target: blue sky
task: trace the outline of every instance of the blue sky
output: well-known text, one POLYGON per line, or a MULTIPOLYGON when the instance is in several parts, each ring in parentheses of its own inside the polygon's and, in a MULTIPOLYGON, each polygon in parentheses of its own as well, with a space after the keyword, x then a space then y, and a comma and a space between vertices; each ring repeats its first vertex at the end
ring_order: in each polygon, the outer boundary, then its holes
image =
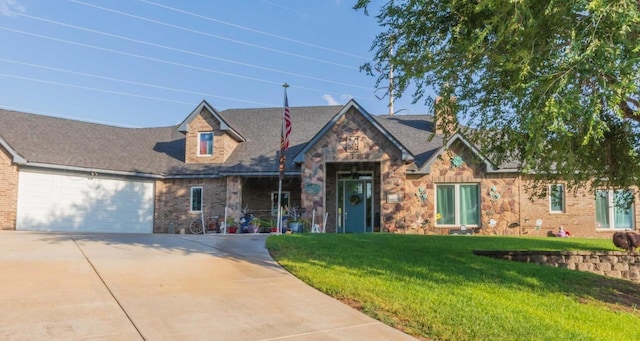
MULTIPOLYGON (((355 0, 198 0, 188 1, 166 0, 0 0, 0 108, 130 127, 166 126, 180 123, 204 98, 217 109, 273 107, 283 106, 283 83, 289 83, 288 95, 290 106, 344 104, 353 97, 371 114, 387 114, 388 98, 378 99, 385 91, 375 91, 375 79, 359 71, 359 66, 372 59, 371 44, 380 29, 374 17, 352 10, 355 0)), ((394 106, 398 114, 428 114, 422 101, 413 105, 408 92, 394 106)), ((379 7, 372 5, 371 15, 379 7)))

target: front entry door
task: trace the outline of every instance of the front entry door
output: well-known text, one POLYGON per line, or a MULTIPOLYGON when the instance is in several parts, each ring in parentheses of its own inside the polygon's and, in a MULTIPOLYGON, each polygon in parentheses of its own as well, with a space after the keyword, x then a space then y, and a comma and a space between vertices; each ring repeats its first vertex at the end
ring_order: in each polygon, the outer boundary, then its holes
POLYGON ((370 180, 355 179, 353 180, 340 180, 338 192, 339 198, 338 202, 339 206, 338 210, 339 214, 339 227, 338 232, 353 233, 361 233, 366 231, 367 221, 367 205, 370 204, 370 180))

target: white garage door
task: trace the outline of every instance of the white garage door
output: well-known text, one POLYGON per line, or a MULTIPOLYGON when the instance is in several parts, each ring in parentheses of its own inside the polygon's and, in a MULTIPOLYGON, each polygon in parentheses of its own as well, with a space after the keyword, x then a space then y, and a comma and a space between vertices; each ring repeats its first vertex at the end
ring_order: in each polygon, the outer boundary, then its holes
POLYGON ((153 233, 154 196, 154 181, 84 176, 72 173, 26 171, 21 169, 19 176, 17 217, 17 230, 89 232, 140 233, 153 233))

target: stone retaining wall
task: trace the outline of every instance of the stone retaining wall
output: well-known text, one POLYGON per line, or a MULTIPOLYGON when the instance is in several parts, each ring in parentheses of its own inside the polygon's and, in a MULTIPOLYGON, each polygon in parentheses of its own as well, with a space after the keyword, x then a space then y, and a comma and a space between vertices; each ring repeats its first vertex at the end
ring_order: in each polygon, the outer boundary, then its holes
POLYGON ((640 282, 640 253, 629 254, 625 252, 609 251, 502 251, 474 251, 474 254, 489 257, 550 266, 564 268, 572 270, 585 271, 607 276, 630 280, 636 282, 640 282))

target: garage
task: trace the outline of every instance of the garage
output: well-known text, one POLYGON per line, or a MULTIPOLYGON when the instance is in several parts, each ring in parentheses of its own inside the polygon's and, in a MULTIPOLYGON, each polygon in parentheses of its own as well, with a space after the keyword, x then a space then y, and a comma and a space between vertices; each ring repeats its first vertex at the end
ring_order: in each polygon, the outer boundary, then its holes
POLYGON ((154 197, 154 180, 126 177, 106 176, 94 173, 81 173, 62 171, 45 171, 21 169, 19 173, 16 229, 34 231, 91 232, 122 233, 153 233, 154 197))

